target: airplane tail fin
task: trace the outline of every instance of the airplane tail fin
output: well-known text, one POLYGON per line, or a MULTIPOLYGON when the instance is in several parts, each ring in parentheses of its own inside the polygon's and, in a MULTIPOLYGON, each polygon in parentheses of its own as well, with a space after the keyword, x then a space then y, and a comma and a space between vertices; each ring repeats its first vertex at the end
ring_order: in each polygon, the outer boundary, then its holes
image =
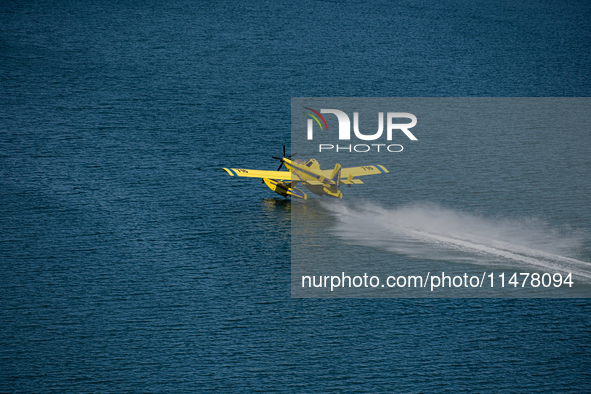
POLYGON ((336 183, 333 184, 338 188, 339 186, 340 188, 341 169, 341 165, 337 163, 331 175, 331 180, 336 183))

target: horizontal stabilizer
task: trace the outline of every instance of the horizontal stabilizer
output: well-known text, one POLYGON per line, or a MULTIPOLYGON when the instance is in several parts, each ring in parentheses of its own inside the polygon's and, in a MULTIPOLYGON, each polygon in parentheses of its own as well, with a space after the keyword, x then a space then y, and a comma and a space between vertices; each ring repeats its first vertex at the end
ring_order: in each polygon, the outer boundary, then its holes
POLYGON ((341 183, 344 184, 348 185, 357 184, 363 184, 363 182, 362 181, 358 179, 354 179, 350 180, 346 179, 348 180, 341 180, 341 183))

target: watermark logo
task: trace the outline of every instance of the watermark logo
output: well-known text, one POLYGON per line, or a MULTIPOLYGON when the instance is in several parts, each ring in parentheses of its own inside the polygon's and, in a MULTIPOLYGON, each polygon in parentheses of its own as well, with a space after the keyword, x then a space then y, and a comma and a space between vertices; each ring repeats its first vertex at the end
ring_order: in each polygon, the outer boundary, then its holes
MULTIPOLYGON (((351 140, 351 122, 349 116, 343 111, 336 109, 320 109, 320 112, 306 106, 307 114, 311 117, 307 121, 307 140, 314 140, 314 120, 322 132, 325 127, 328 132, 328 126, 325 119, 321 114, 331 114, 336 116, 338 121, 339 127, 338 137, 340 141, 346 141, 351 140)), ((400 112, 387 112, 386 117, 386 141, 392 141, 394 132, 399 130, 412 141, 418 140, 409 129, 413 128, 417 124, 417 120, 416 116, 410 113, 400 112), (410 119, 410 122, 402 123, 398 122, 404 119, 410 119)), ((379 153, 381 147, 386 147, 387 152, 402 152, 403 146, 399 144, 369 144, 346 145, 320 144, 319 151, 336 149, 336 152, 343 151, 356 152, 360 153, 365 152, 369 152, 374 146, 379 153)), ((359 112, 353 112, 353 131, 356 138, 363 141, 375 141, 381 138, 384 133, 384 112, 378 112, 378 130, 373 134, 365 134, 360 131, 359 124, 359 112)))
MULTIPOLYGON (((328 127, 324 118, 320 113, 311 108, 307 107, 304 108, 306 109, 314 113, 315 114, 312 114, 308 112, 307 114, 313 118, 315 120, 322 130, 323 128, 322 124, 318 118, 320 118, 325 126, 327 131, 328 131, 328 127)), ((312 119, 308 119, 308 140, 312 139, 313 127, 312 119)))

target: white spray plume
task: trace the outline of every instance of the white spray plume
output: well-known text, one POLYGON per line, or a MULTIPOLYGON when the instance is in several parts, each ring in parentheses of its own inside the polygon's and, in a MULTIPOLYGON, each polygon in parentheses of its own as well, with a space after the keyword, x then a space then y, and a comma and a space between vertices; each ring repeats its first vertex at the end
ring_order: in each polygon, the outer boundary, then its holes
POLYGON ((516 268, 537 268, 547 272, 553 271, 570 272, 587 282, 591 282, 591 263, 575 259, 588 235, 584 232, 565 228, 555 228, 535 219, 505 219, 489 218, 446 208, 434 204, 424 203, 392 208, 384 208, 369 202, 349 204, 339 201, 322 202, 322 206, 338 220, 333 233, 350 242, 423 259, 443 260, 484 265, 501 265, 516 268))

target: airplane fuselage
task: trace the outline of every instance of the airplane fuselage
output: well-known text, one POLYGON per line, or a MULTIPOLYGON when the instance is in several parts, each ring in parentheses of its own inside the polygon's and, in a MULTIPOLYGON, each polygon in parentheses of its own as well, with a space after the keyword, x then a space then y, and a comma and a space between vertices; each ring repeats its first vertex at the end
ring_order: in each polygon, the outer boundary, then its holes
POLYGON ((322 173, 318 162, 314 158, 306 162, 298 160, 283 159, 283 162, 289 171, 296 174, 307 189, 316 194, 321 196, 325 195, 337 198, 342 198, 342 193, 339 187, 340 185, 340 164, 336 165, 331 178, 325 177, 322 173))

